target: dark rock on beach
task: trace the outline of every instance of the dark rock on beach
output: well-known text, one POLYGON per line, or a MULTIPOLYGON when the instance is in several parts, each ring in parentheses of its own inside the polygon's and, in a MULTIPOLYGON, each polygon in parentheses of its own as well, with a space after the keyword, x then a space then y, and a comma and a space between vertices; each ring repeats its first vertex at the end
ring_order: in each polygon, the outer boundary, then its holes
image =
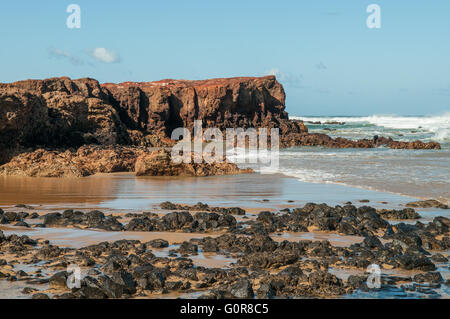
POLYGON ((249 280, 241 279, 243 280, 240 280, 230 288, 230 294, 234 297, 240 299, 252 299, 254 298, 254 294, 253 290, 252 285, 249 280))
POLYGON ((37 294, 33 294, 32 299, 50 299, 50 298, 47 294, 41 293, 35 293, 37 294))
POLYGON ((49 280, 49 284, 51 288, 67 288, 67 282, 68 276, 67 272, 63 271, 64 272, 59 272, 53 275, 49 280))
POLYGON ((169 246, 169 242, 163 239, 156 239, 151 241, 150 241, 146 243, 148 246, 155 248, 164 248, 169 246))
POLYGON ((111 231, 119 231, 123 230, 123 226, 115 217, 111 216, 105 216, 104 213, 96 210, 85 213, 79 211, 67 210, 62 213, 63 214, 57 212, 53 213, 49 213, 43 216, 44 222, 45 225, 54 227, 57 226, 84 226, 88 228, 94 228, 106 230, 111 231))
POLYGON ((169 231, 182 230, 186 232, 203 232, 220 228, 234 228, 236 225, 236 220, 232 215, 206 212, 198 212, 193 216, 189 212, 183 211, 181 212, 172 212, 166 214, 160 218, 158 217, 149 218, 145 217, 138 217, 131 219, 129 223, 123 228, 128 231, 169 231))
POLYGON ((390 210, 384 209, 380 211, 379 212, 382 218, 389 219, 399 220, 418 219, 422 217, 412 208, 404 208, 406 209, 398 210, 390 210))
POLYGON ((168 201, 160 204, 160 208, 166 210, 172 210, 195 211, 202 211, 213 212, 222 214, 241 215, 245 215, 245 210, 241 208, 237 207, 223 208, 225 207, 211 207, 207 204, 200 202, 196 204, 191 206, 187 205, 176 204, 168 201))
POLYGON ((426 208, 434 208, 449 209, 449 206, 440 202, 439 201, 430 199, 431 200, 418 201, 414 202, 410 202, 406 204, 407 207, 426 208))
MULTIPOLYGON (((369 292, 367 267, 372 264, 380 265, 382 271, 380 292, 395 289, 406 295, 411 292, 438 299, 439 287, 446 284, 442 271, 447 265, 448 259, 445 255, 450 246, 449 230, 450 219, 440 216, 427 223, 416 221, 389 223, 386 219, 413 218, 416 212, 412 209, 378 211, 370 206, 356 207, 350 204, 332 207, 324 204, 307 203, 304 207, 284 209, 277 212, 261 211, 255 219, 253 214, 247 219, 235 218, 233 213, 201 203, 187 206, 165 202, 161 205, 170 212, 160 215, 148 212, 127 214, 128 223, 120 224, 117 217, 99 211, 81 212, 75 210, 46 214, 41 218, 48 227, 72 227, 143 231, 175 231, 179 233, 212 232, 209 236, 187 239, 168 248, 170 242, 163 237, 145 242, 137 240, 123 239, 111 242, 107 241, 76 249, 59 247, 45 240, 34 240, 26 236, 5 235, 0 230, 0 250, 8 255, 0 260, 0 280, 23 282, 31 286, 23 293, 34 294, 34 285, 49 284, 48 293, 58 299, 86 299, 154 297, 173 292, 202 294, 200 298, 331 298, 350 294, 357 290, 369 292), (283 239, 283 232, 317 232, 324 234, 351 235, 348 245, 335 245, 332 240, 283 239), (68 289, 67 284, 69 274, 65 271, 70 263, 88 268, 79 288, 68 289), (231 258, 226 267, 204 267, 197 263, 203 252, 231 258), (345 281, 335 274, 344 269, 352 269, 362 274, 349 276, 345 281), (390 275, 382 269, 413 270, 415 275, 390 275), (24 261, 41 271, 22 271, 16 265, 24 261)), ((32 217, 17 213, 8 217, 22 220, 32 217)))

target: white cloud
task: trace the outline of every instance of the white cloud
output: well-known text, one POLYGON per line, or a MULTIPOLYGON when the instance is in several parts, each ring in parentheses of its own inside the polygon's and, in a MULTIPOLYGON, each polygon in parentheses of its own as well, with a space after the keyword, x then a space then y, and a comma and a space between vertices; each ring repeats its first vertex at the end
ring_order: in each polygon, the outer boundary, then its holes
POLYGON ((53 48, 49 48, 47 51, 50 58, 65 59, 67 59, 71 63, 76 66, 79 66, 84 64, 84 63, 79 57, 75 56, 68 52, 63 50, 53 48))
POLYGON ((112 63, 119 62, 120 58, 115 52, 111 50, 106 50, 108 49, 100 47, 89 51, 88 52, 90 56, 99 61, 105 63, 112 63))

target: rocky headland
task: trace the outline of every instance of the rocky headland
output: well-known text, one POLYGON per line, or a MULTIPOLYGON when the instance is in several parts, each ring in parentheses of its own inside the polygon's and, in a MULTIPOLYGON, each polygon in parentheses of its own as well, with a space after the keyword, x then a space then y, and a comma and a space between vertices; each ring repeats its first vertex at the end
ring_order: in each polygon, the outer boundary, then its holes
MULTIPOLYGON (((98 172, 133 171, 138 162, 138 175, 145 174, 145 165, 132 154, 140 154, 142 147, 160 147, 171 146, 176 142, 170 139, 172 131, 179 127, 193 128, 195 120, 201 120, 204 127, 216 127, 222 130, 229 128, 280 128, 280 147, 301 146, 318 146, 338 148, 370 148, 383 145, 393 148, 420 149, 440 149, 439 143, 433 142, 425 143, 420 141, 402 142, 382 137, 355 141, 342 138, 332 138, 324 134, 309 133, 303 121, 290 120, 285 109, 285 93, 281 84, 272 76, 260 77, 245 77, 199 81, 167 80, 152 82, 126 82, 118 84, 107 83, 101 84, 96 80, 88 78, 72 80, 66 77, 24 81, 0 84, 0 164, 10 163, 1 169, 2 174, 14 174, 34 176, 83 176, 98 172), (59 164, 68 163, 65 168, 57 169, 60 173, 46 172, 52 164, 42 164, 46 160, 54 160, 59 164), (95 147, 94 155, 87 155, 87 160, 100 163, 81 164, 85 152, 95 147), (102 163, 110 157, 114 159, 112 163, 102 163)), ((228 168, 216 167, 217 173, 233 172, 228 168)), ((190 174, 204 176, 215 172, 206 173, 195 170, 190 174)))

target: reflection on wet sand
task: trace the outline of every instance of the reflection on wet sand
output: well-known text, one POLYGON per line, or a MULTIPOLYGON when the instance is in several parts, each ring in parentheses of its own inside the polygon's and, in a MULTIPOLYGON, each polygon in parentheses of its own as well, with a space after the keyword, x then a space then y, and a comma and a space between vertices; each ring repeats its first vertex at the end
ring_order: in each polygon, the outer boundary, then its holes
POLYGON ((96 176, 88 178, 41 178, 19 177, 10 177, 0 176, 0 205, 30 204, 35 205, 43 204, 74 203, 96 205, 108 198, 112 199, 115 195, 115 190, 118 186, 119 179, 113 177, 103 176, 96 176))
POLYGON ((141 177, 137 178, 131 173, 116 173, 96 175, 84 178, 46 178, 12 177, 0 176, 0 205, 5 206, 19 204, 36 205, 41 204, 52 205, 63 204, 68 207, 78 203, 77 207, 105 207, 115 209, 134 209, 147 208, 151 204, 157 204, 165 200, 170 199, 179 201, 183 199, 186 203, 212 200, 228 198, 229 199, 242 196, 250 197, 255 196, 259 197, 263 196, 272 197, 280 194, 280 179, 276 179, 269 183, 262 181, 256 183, 250 188, 245 186, 248 179, 252 180, 254 177, 246 176, 212 177, 194 178, 186 177, 182 178, 172 177, 141 177))
POLYGON ((137 177, 129 173, 118 173, 91 176, 84 178, 41 178, 19 177, 0 177, 0 206, 9 206, 17 204, 38 205, 49 207, 77 208, 81 209, 94 208, 124 210, 136 210, 151 209, 165 200, 176 203, 193 204, 204 202, 214 206, 233 207, 237 206, 270 209, 279 209, 281 205, 293 207, 303 206, 306 202, 325 202, 331 205, 343 204, 349 200, 357 204, 361 198, 370 199, 371 205, 375 207, 386 207, 379 202, 389 202, 390 206, 411 201, 411 198, 337 185, 304 183, 281 175, 247 174, 228 176, 192 177, 137 177))

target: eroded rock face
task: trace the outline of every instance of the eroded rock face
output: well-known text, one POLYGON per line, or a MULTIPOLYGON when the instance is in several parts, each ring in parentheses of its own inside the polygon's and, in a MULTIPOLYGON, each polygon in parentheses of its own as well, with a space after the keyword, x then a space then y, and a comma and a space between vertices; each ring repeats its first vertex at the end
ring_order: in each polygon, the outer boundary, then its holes
POLYGON ((27 146, 35 146, 40 145, 61 147, 66 146, 73 147, 88 143, 94 143, 106 145, 117 144, 124 144, 130 142, 126 129, 119 117, 116 109, 105 101, 106 95, 96 80, 87 78, 75 80, 63 77, 43 80, 29 80, 6 84, 0 84, 0 143, 10 146, 18 145, 27 146))
POLYGON ((155 82, 108 84, 100 85, 96 80, 87 78, 72 80, 66 77, 37 80, 28 80, 5 84, 0 84, 0 144, 9 148, 20 146, 74 147, 92 143, 101 145, 124 144, 160 146, 170 144, 168 138, 174 128, 183 127, 193 128, 194 119, 202 120, 205 127, 217 127, 221 129, 232 127, 279 127, 283 133, 292 132, 302 132, 308 129, 300 122, 290 122, 285 108, 285 95, 282 85, 272 76, 258 78, 238 78, 189 81, 166 80, 155 82))
POLYGON ((201 81, 165 80, 154 82, 127 82, 119 84, 102 84, 103 88, 110 92, 109 100, 119 108, 126 124, 134 129, 146 131, 154 131, 167 134, 169 136, 174 128, 181 127, 193 128, 194 120, 202 120, 204 127, 216 127, 220 129, 232 128, 265 127, 270 128, 279 126, 281 134, 285 134, 289 132, 307 132, 306 128, 302 122, 289 121, 287 112, 285 110, 285 93, 281 84, 272 75, 258 78, 250 77, 245 77, 222 79, 214 79, 201 81))
POLYGON ((108 83, 100 85, 98 81, 88 78, 73 80, 67 77, 22 81, 0 85, 0 163, 5 163, 17 154, 42 147, 49 148, 60 148, 79 147, 86 144, 95 144, 105 146, 117 145, 150 146, 160 147, 173 145, 174 141, 169 139, 174 128, 180 127, 193 128, 195 120, 201 120, 204 127, 215 127, 223 130, 227 128, 279 128, 281 147, 298 146, 354 147, 365 148, 386 145, 393 148, 426 149, 440 149, 439 143, 407 142, 400 142, 381 137, 375 142, 368 139, 353 141, 342 138, 332 138, 324 134, 310 134, 302 121, 289 120, 285 107, 285 93, 281 84, 272 76, 265 77, 245 77, 199 81, 165 80, 154 82, 128 82, 117 84, 108 83))
POLYGON ((10 162, 0 167, 0 175, 40 177, 82 177, 92 175, 98 173, 109 173, 123 171, 133 171, 136 159, 139 154, 145 152, 141 149, 117 146, 109 148, 104 148, 92 146, 84 146, 75 151, 68 150, 64 151, 52 151, 41 149, 27 153, 23 153, 11 159, 10 162))
POLYGON ((198 176, 225 175, 247 173, 252 173, 252 169, 240 169, 236 164, 226 162, 209 164, 204 161, 199 163, 182 163, 178 164, 172 161, 170 152, 164 149, 152 151, 138 147, 114 146, 109 147, 91 146, 82 146, 78 150, 54 151, 39 149, 33 152, 23 153, 13 158, 6 164, 0 167, 0 175, 13 176, 46 177, 83 177, 99 173, 128 172, 134 172, 138 176, 198 176))
POLYGON ((172 161, 170 152, 166 150, 161 150, 150 153, 145 153, 137 158, 135 166, 135 172, 137 176, 200 176, 223 175, 246 173, 252 173, 252 169, 239 169, 237 165, 233 163, 224 162, 220 163, 207 163, 204 161, 196 164, 193 160, 191 163, 181 163, 177 164, 172 161))

